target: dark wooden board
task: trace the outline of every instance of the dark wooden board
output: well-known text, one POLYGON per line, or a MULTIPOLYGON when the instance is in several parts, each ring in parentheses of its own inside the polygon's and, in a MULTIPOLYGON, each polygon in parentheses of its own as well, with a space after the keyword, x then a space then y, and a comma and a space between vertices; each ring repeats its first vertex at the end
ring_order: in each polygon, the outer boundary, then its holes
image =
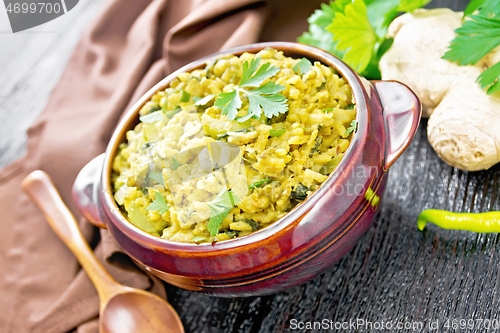
MULTIPOLYGON (((448 231, 432 226, 422 233, 416 229, 416 219, 421 209, 438 208, 467 212, 476 212, 500 209, 498 194, 500 167, 496 166, 492 170, 474 173, 462 172, 447 165, 438 158, 428 143, 426 135, 426 121, 423 121, 412 144, 390 170, 387 189, 379 215, 374 224, 350 253, 320 276, 301 286, 271 296, 234 299, 216 298, 167 286, 169 300, 179 313, 187 332, 292 332, 293 322, 331 321, 340 323, 360 319, 370 322, 374 325, 420 322, 425 326, 415 332, 437 332, 450 331, 485 332, 485 323, 500 329, 499 299, 500 247, 498 234, 478 234, 462 231, 448 231), (454 319, 459 326, 462 319, 475 323, 472 330, 452 330, 454 319), (428 329, 438 321, 438 330, 428 329), (451 325, 449 330, 444 327, 447 322, 451 325)), ((42 109, 67 60, 82 29, 103 3, 99 1, 82 1, 78 18, 55 20, 51 29, 59 32, 68 27, 66 33, 18 34, 15 42, 0 25, 0 50, 0 72, 10 74, 0 76, 0 120, 8 130, 0 131, 0 166, 8 163, 24 153, 24 131, 42 109), (32 45, 36 52, 25 53, 26 45, 32 45)), ((429 7, 448 7, 458 10, 464 9, 466 1, 436 0, 429 7)), ((332 331, 413 331, 407 330, 354 329, 350 326, 343 330, 317 329, 313 332, 332 331)))

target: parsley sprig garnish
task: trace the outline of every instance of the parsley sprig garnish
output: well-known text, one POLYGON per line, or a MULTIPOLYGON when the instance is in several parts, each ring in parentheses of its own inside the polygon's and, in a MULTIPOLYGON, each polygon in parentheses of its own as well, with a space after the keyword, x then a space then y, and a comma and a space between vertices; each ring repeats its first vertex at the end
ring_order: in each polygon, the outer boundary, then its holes
MULTIPOLYGON (((308 20, 310 30, 298 38, 299 42, 319 47, 336 55, 362 75, 370 79, 381 79, 378 65, 382 56, 392 44, 392 39, 385 37, 391 22, 402 12, 410 12, 427 4, 431 0, 336 0, 326 4, 322 4, 320 10, 316 10, 308 20)), ((469 16, 471 20, 466 20, 461 27, 456 30, 457 36, 451 43, 449 50, 442 58, 447 60, 456 61, 461 65, 475 64, 494 48, 500 44, 500 3, 496 0, 471 0, 463 15, 469 16), (471 14, 479 10, 475 16, 471 14)), ((493 65, 482 73, 477 80, 482 89, 487 89, 487 95, 500 90, 500 66, 493 65)))
MULTIPOLYGON (((470 15, 470 20, 465 21, 461 27, 455 30, 456 36, 450 43, 449 50, 444 54, 442 58, 450 61, 456 61, 460 65, 474 65, 494 48, 500 44, 500 5, 496 1, 486 0, 481 1, 471 1, 465 12, 465 14, 474 12, 478 8, 480 9, 478 15, 470 15)), ((500 63, 497 63, 486 70, 478 76, 477 81, 482 89, 487 89, 487 94, 491 94, 500 90, 500 63)))
POLYGON ((389 25, 400 12, 410 12, 417 8, 425 6, 430 0, 336 0, 326 4, 322 4, 320 9, 315 11, 313 15, 308 19, 310 30, 298 38, 299 42, 319 47, 337 56, 365 77, 372 79, 380 79, 380 73, 378 66, 381 57, 392 44, 392 39, 385 38, 389 25))
POLYGON ((211 212, 211 216, 207 225, 207 228, 211 236, 215 236, 218 234, 220 225, 229 212, 233 207, 241 202, 241 200, 238 195, 230 190, 228 191, 225 187, 221 191, 213 201, 206 203, 209 207, 211 212))
POLYGON ((465 21, 461 27, 455 30, 457 36, 451 41, 449 50, 444 54, 443 58, 452 61, 457 61, 461 65, 474 64, 482 58, 500 43, 500 19, 496 18, 492 18, 480 15, 471 15, 469 21, 465 21))
POLYGON ((146 210, 157 210, 162 214, 163 214, 168 211, 170 207, 169 206, 166 201, 165 197, 160 193, 159 192, 155 192, 155 199, 152 203, 152 204, 147 207, 146 210))
POLYGON ((470 15, 477 10, 479 10, 479 15, 490 16, 500 16, 500 5, 497 0, 471 0, 469 4, 466 8, 464 12, 464 16, 470 15))
POLYGON ((242 76, 239 85, 235 87, 233 91, 220 93, 217 98, 214 105, 218 108, 222 110, 222 114, 227 116, 230 121, 236 119, 240 122, 244 122, 252 117, 258 119, 261 115, 263 110, 265 116, 269 118, 284 113, 288 110, 287 99, 279 92, 285 89, 285 87, 272 81, 268 81, 266 84, 262 85, 265 80, 275 75, 279 72, 280 68, 272 66, 270 63, 265 63, 259 67, 261 58, 257 57, 249 62, 245 61, 242 66, 242 76), (237 115, 243 104, 240 94, 244 94, 248 99, 248 111, 246 115, 237 119, 237 115), (251 87, 258 88, 253 90, 243 89, 251 87))
POLYGON ((326 29, 334 34, 334 40, 338 42, 336 47, 345 52, 344 56, 356 71, 364 71, 368 66, 376 49, 375 47, 381 38, 377 36, 374 28, 371 24, 369 20, 365 3, 361 0, 355 0, 354 2, 345 6, 344 13, 339 12, 326 29))

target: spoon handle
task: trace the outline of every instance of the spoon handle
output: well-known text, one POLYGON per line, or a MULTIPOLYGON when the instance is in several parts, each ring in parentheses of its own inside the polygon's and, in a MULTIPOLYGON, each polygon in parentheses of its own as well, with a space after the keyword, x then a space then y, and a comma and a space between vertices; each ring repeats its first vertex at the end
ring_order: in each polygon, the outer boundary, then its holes
POLYGON ((44 172, 40 170, 36 170, 28 175, 22 182, 22 188, 43 213, 49 224, 54 231, 59 237, 70 249, 74 254, 94 284, 98 292, 102 305, 117 291, 119 287, 118 283, 105 269, 95 256, 82 234, 74 217, 61 198, 57 190, 50 177, 44 172))

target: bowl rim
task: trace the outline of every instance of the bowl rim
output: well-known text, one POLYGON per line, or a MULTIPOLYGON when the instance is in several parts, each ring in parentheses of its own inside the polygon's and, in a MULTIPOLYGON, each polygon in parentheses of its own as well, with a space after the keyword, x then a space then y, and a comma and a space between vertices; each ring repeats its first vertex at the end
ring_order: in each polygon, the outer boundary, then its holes
POLYGON ((321 49, 308 45, 292 42, 266 42, 245 45, 217 52, 190 63, 169 74, 149 90, 134 104, 126 112, 119 121, 107 146, 100 181, 100 203, 104 206, 105 214, 111 215, 110 220, 123 233, 136 242, 160 251, 183 251, 186 255, 198 253, 213 253, 258 243, 279 233, 285 232, 304 216, 325 193, 329 188, 333 186, 343 173, 348 173, 353 166, 350 162, 362 141, 367 136, 369 115, 366 88, 357 73, 337 57, 321 49), (157 91, 167 88, 171 81, 183 72, 190 72, 205 65, 209 61, 227 54, 240 55, 246 52, 251 53, 256 53, 266 48, 273 48, 286 53, 295 53, 310 58, 319 58, 323 64, 333 67, 347 82, 351 87, 356 107, 356 118, 358 125, 356 133, 352 137, 350 144, 338 166, 319 187, 306 199, 281 218, 262 229, 258 230, 247 235, 226 240, 209 243, 190 243, 178 242, 151 235, 135 226, 123 215, 114 199, 111 187, 112 162, 122 138, 131 126, 137 124, 138 113, 141 108, 157 91))

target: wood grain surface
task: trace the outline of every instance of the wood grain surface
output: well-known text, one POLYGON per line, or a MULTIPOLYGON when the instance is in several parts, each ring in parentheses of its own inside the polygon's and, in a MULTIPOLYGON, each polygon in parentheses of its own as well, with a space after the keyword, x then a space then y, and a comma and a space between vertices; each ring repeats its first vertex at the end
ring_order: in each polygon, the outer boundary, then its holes
MULTIPOLYGON (((303 285, 279 294, 262 297, 231 299, 215 298, 167 286, 168 298, 179 314, 187 332, 286 332, 306 330, 293 330, 294 322, 309 322, 325 320, 342 323, 360 319, 373 325, 390 322, 410 325, 415 322, 423 323, 424 329, 384 329, 347 328, 342 330, 316 329, 311 332, 335 331, 344 332, 475 332, 500 331, 499 296, 500 251, 499 234, 478 234, 462 231, 449 231, 430 226, 423 232, 417 231, 416 220, 421 209, 438 208, 464 212, 477 212, 500 209, 500 203, 498 199, 500 167, 484 172, 469 173, 460 171, 447 165, 436 156, 426 139, 426 121, 423 121, 412 144, 391 169, 386 194, 379 214, 374 224, 349 255, 315 279, 303 285), (453 329, 454 319, 459 326, 462 319, 475 326, 467 330, 453 329), (429 325, 438 323, 438 329, 430 329, 429 325)), ((102 4, 103 0, 81 1, 78 17, 70 17, 71 13, 48 24, 43 33, 18 33, 14 37, 7 26, 0 26, 0 120, 5 130, 0 131, 0 166, 7 164, 24 153, 25 130, 42 110, 54 85, 57 81, 74 46, 83 29, 102 4), (27 46, 34 52, 26 52, 27 46)), ((428 7, 447 7, 462 11, 468 0, 435 0, 428 7)), ((42 27, 31 29, 42 31, 42 27)))

